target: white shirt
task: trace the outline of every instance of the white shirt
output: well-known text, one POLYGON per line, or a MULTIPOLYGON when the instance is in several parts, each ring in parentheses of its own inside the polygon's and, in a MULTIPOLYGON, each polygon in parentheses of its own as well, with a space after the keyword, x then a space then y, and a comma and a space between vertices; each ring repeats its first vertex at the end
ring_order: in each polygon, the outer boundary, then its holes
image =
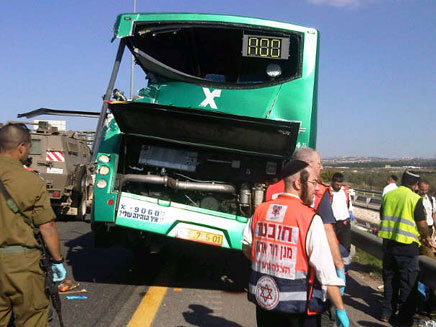
POLYGON ((339 191, 334 191, 331 187, 332 195, 332 207, 333 213, 337 221, 344 220, 350 218, 350 214, 349 212, 353 210, 352 206, 351 201, 349 201, 349 205, 347 205, 347 193, 346 195, 343 185, 339 191))
POLYGON ((426 194, 423 199, 423 203, 426 213, 427 222, 428 226, 432 226, 434 225, 433 214, 436 213, 436 205, 435 200, 433 197, 429 196, 426 194), (434 202, 433 203, 433 207, 432 204, 430 201, 434 202))
MULTIPOLYGON (((321 284, 324 291, 326 291, 326 285, 344 286, 345 285, 344 281, 337 276, 332 256, 325 232, 323 223, 319 215, 315 215, 309 228, 306 240, 306 252, 309 259, 309 265, 315 269, 317 278, 321 284)), ((251 217, 243 232, 243 243, 251 246, 252 242, 252 219, 251 217)), ((286 193, 288 196, 299 197, 292 194, 286 193)))
POLYGON ((396 183, 390 183, 384 187, 382 192, 382 196, 383 196, 390 191, 391 191, 397 188, 398 186, 397 187, 396 183))

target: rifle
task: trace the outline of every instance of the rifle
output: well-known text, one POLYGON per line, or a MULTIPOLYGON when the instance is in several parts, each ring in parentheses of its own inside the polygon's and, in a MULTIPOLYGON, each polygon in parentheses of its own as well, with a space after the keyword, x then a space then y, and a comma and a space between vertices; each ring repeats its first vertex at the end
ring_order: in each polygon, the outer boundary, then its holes
POLYGON ((50 256, 47 250, 46 245, 41 234, 39 229, 34 226, 32 222, 18 207, 16 203, 10 195, 6 189, 1 179, 0 180, 0 191, 3 195, 9 208, 16 214, 19 213, 22 217, 25 222, 32 228, 35 238, 40 246, 42 253, 42 258, 40 264, 41 268, 45 271, 46 275, 45 282, 45 289, 50 298, 54 308, 58 316, 59 320, 60 327, 64 327, 61 310, 61 303, 57 285, 53 280, 53 273, 51 267, 50 256))

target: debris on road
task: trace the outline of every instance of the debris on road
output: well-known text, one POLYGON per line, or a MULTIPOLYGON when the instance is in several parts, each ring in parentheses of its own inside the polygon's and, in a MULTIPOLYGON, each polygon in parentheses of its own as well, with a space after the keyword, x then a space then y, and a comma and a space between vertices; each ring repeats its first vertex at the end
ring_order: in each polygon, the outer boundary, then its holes
POLYGON ((85 293, 88 291, 85 289, 79 289, 81 290, 67 291, 63 292, 59 292, 59 294, 70 294, 81 293, 85 293))
POLYGON ((85 296, 66 296, 67 301, 68 300, 82 299, 86 299, 89 297, 85 296))
POLYGON ((58 288, 59 292, 63 292, 70 291, 78 287, 80 284, 71 280, 64 280, 63 282, 58 285, 58 288))

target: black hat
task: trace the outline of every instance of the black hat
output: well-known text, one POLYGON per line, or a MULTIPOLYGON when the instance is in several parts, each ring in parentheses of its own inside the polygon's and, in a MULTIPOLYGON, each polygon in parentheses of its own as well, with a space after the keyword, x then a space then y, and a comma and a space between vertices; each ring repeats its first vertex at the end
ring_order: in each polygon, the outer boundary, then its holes
POLYGON ((285 165, 281 173, 281 179, 283 179, 287 177, 295 174, 309 166, 309 164, 307 162, 299 160, 292 160, 285 164, 285 165))

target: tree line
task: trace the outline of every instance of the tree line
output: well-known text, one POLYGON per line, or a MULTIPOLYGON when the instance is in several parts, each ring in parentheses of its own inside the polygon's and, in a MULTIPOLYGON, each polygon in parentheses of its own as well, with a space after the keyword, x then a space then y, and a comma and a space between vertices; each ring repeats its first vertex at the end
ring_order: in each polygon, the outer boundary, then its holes
MULTIPOLYGON (((325 184, 330 184, 333 174, 340 171, 344 176, 344 184, 348 185, 354 188, 371 190, 376 191, 382 191, 383 187, 386 186, 386 180, 389 175, 394 174, 398 177, 397 185, 400 185, 401 177, 405 169, 392 171, 385 169, 383 171, 374 169, 373 170, 363 169, 348 169, 330 168, 324 170, 321 175, 322 179, 325 184)), ((421 172, 417 170, 414 172, 420 175, 424 179, 428 181, 430 185, 430 193, 434 196, 436 196, 436 171, 431 171, 421 172)))

